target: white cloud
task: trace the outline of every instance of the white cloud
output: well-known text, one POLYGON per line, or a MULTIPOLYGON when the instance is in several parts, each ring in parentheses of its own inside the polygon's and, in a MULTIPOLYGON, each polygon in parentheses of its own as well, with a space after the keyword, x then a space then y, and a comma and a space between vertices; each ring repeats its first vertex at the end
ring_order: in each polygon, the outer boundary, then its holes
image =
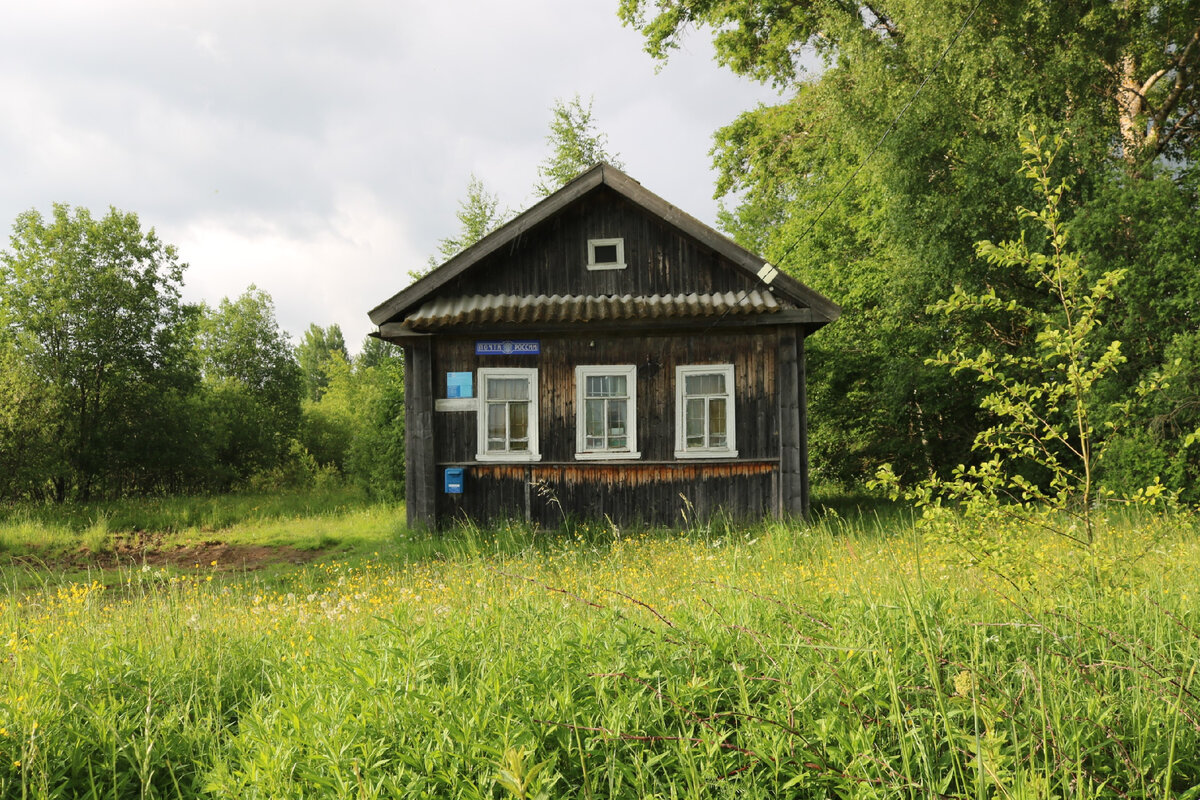
POLYGON ((47 0, 13 6, 0 30, 0 92, 6 111, 0 137, 0 224, 31 206, 47 210, 51 202, 135 211, 189 262, 185 294, 214 303, 254 283, 274 296, 280 321, 297 338, 309 322, 340 324, 353 347, 369 328, 365 312, 404 286, 409 269, 423 264, 440 238, 455 232, 457 204, 472 172, 516 211, 528 204, 554 99, 594 95, 596 119, 636 180, 703 220, 716 218, 708 153, 713 130, 772 94, 716 68, 701 33, 658 74, 637 33, 619 26, 615 2, 445 0, 441 2, 357 0, 335 4, 305 0, 219 0, 180 4, 133 0, 47 0))

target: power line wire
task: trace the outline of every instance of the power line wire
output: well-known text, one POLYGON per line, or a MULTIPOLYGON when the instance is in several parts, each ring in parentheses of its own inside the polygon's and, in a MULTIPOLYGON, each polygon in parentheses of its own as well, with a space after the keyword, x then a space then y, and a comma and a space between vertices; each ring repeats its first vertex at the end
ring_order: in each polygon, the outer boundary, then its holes
MULTIPOLYGON (((921 83, 856 170, 842 185, 809 225, 793 242, 776 261, 775 265, 767 264, 777 270, 781 270, 783 261, 813 229, 817 223, 846 189, 857 177, 880 148, 922 92, 956 43, 984 0, 977 0, 933 66, 925 76, 921 83)), ((750 289, 743 289, 719 317, 708 325, 701 333, 707 333, 723 321, 726 316, 748 296, 750 289)), ((773 271, 766 280, 772 280, 774 276, 773 271)))
POLYGON ((782 266, 783 262, 815 227, 817 223, 847 188, 851 185, 881 147, 939 69, 949 52, 954 46, 984 0, 977 1, 920 85, 894 119, 857 169, 842 185, 818 214, 776 261, 776 267, 782 266))

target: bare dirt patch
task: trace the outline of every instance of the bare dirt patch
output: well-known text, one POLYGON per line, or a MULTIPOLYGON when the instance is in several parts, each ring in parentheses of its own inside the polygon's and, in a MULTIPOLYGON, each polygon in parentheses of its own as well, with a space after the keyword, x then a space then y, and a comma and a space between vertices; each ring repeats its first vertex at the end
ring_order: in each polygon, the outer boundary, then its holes
POLYGON ((135 533, 115 537, 111 552, 93 553, 84 548, 64 558, 71 566, 109 568, 148 565, 223 571, 252 571, 276 564, 305 564, 323 555, 321 550, 303 550, 287 546, 241 545, 212 540, 196 544, 169 544, 160 533, 135 533))

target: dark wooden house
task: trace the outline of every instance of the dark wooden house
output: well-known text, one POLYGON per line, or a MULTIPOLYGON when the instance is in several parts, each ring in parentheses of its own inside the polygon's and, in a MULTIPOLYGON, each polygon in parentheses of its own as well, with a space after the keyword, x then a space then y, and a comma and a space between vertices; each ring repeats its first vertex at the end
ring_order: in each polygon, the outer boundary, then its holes
POLYGON ((805 337, 838 317, 840 307, 660 198, 617 169, 601 163, 369 312, 381 338, 404 347, 406 373, 408 523, 437 527, 462 518, 479 521, 507 517, 556 526, 564 515, 669 525, 722 510, 734 518, 808 514, 805 337))

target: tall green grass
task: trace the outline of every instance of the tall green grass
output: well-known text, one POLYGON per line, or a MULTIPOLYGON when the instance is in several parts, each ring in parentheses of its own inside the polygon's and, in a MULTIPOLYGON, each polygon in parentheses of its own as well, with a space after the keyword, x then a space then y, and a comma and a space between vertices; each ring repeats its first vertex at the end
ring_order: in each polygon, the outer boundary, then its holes
POLYGON ((91 503, 19 504, 0 508, 0 531, 26 524, 40 525, 44 528, 75 532, 85 531, 101 517, 111 531, 148 531, 168 533, 191 529, 217 531, 246 522, 340 513, 372 505, 365 495, 354 487, 330 486, 322 488, 294 492, 248 493, 135 498, 91 503))
POLYGON ((402 507, 372 503, 356 489, 337 487, 294 493, 139 498, 86 504, 21 505, 0 509, 0 558, 51 559, 75 552, 102 554, 110 552, 120 539, 133 546, 188 544, 216 539, 233 544, 284 545, 305 549, 366 546, 389 539, 390 532, 403 525, 402 507))
POLYGON ((819 526, 705 530, 643 536, 598 528, 564 537, 509 529, 417 538, 421 547, 355 563, 318 562, 270 582, 215 574, 184 577, 149 568, 127 571, 117 586, 66 584, 35 592, 8 591, 0 613, 0 791, 4 797, 921 797, 989 798, 1194 797, 1200 795, 1200 620, 1197 534, 1190 518, 1156 519, 1111 531, 1111 555, 1126 562, 1104 585, 1075 579, 1070 552, 1030 531, 1013 533, 1004 561, 989 561, 896 524, 879 532, 871 521, 831 518, 819 526))

